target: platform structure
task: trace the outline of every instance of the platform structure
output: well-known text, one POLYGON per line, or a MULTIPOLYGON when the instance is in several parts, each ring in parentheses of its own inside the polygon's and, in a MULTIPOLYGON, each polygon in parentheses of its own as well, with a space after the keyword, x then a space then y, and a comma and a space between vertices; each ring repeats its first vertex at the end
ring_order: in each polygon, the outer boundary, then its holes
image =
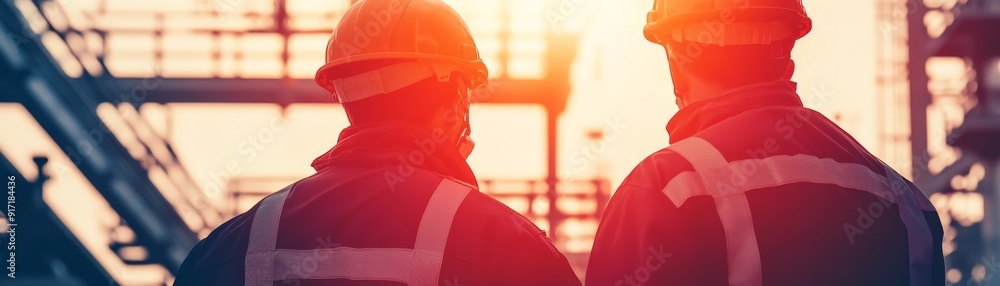
MULTIPOLYGON (((130 253, 139 255, 121 255, 119 263, 159 267, 168 273, 176 270, 198 239, 198 232, 209 230, 222 223, 221 213, 212 209, 178 159, 169 142, 152 131, 149 123, 137 113, 134 105, 115 100, 116 95, 123 94, 85 39, 97 35, 91 28, 69 25, 62 4, 54 1, 22 1, 0 1, 0 64, 0 85, 5 86, 0 101, 19 104, 28 112, 71 163, 99 193, 116 214, 119 222, 108 228, 126 231, 131 235, 109 243, 107 251, 118 255, 130 253)), ((73 236, 42 199, 44 181, 52 174, 41 168, 48 158, 36 158, 38 178, 31 180, 16 176, 26 185, 21 194, 20 214, 35 214, 37 224, 19 225, 24 243, 37 246, 23 248, 40 258, 24 260, 21 269, 29 269, 17 283, 49 283, 71 285, 108 285, 112 270, 92 271, 104 268, 87 249, 83 249, 79 239, 73 236)), ((19 174, 4 157, 5 172, 19 174)))
POLYGON ((910 100, 912 139, 912 173, 915 183, 932 198, 942 215, 946 235, 944 244, 948 282, 957 285, 980 283, 984 285, 1000 285, 995 269, 990 267, 1000 250, 1000 66, 998 60, 1000 51, 1000 1, 988 0, 970 0, 966 1, 896 1, 908 17, 908 29, 910 100), (972 200, 973 204, 963 204, 960 200, 972 200))
MULTIPOLYGON (((314 2, 277 0, 178 1, 168 8, 161 2, 95 0, 63 3, 50 0, 2 1, 0 24, 4 37, 0 37, 0 81, 16 92, 0 94, 0 102, 22 104, 61 148, 101 194, 122 220, 109 231, 135 233, 134 240, 113 241, 109 246, 129 265, 158 265, 173 273, 196 241, 239 209, 213 206, 177 158, 169 139, 157 134, 141 114, 144 105, 166 105, 178 103, 263 103, 285 108, 298 104, 338 104, 312 81, 308 66, 321 64, 324 44, 352 0, 314 2), (80 142, 94 141, 92 134, 103 135, 88 152, 81 152, 80 142), (124 253, 148 253, 137 257, 124 253)), ((542 106, 546 113, 546 177, 520 180, 482 180, 483 192, 511 204, 545 229, 557 245, 586 244, 589 238, 565 231, 564 225, 590 221, 595 225, 610 196, 610 184, 603 177, 564 183, 557 175, 558 120, 565 109, 570 92, 570 66, 576 56, 577 36, 546 21, 545 13, 557 9, 560 1, 515 0, 447 1, 462 13, 477 13, 468 20, 491 71, 490 86, 474 95, 475 104, 513 104, 542 106), (566 204, 586 207, 567 208, 566 204)), ((117 283, 113 271, 90 271, 47 278, 42 270, 38 281, 64 281, 65 285, 105 285, 117 283)), ((278 189, 261 188, 260 181, 281 181, 281 178, 246 178, 233 182, 232 206, 278 189)), ((50 259, 65 264, 83 263, 94 269, 102 268, 81 248, 66 257, 54 252, 50 259)), ((45 231, 62 235, 60 243, 72 249, 74 238, 57 227, 45 231)), ((30 184, 40 192, 45 176, 30 184)), ((41 203, 36 211, 45 214, 48 207, 41 203)), ((54 265, 52 261, 39 261, 40 265, 54 265)))
MULTIPOLYGON (((285 0, 245 1, 238 5, 228 5, 226 1, 208 2, 202 7, 192 7, 191 11, 177 12, 119 10, 103 7, 90 11, 92 17, 107 19, 99 29, 110 41, 105 44, 109 52, 104 60, 114 63, 149 57, 148 65, 161 68, 164 74, 157 88, 144 91, 145 103, 169 104, 174 103, 266 103, 286 107, 296 104, 335 104, 330 95, 315 84, 311 78, 313 70, 296 68, 321 63, 326 40, 352 1, 330 1, 319 7, 302 7, 285 0), (172 76, 171 65, 177 62, 194 64, 191 59, 204 66, 204 72, 195 76, 172 76), (116 46, 113 40, 117 37, 125 38, 146 37, 152 43, 142 50, 116 46), (190 47, 177 49, 176 35, 185 35, 206 44, 200 48, 190 47), (113 20, 134 18, 147 19, 143 25, 113 20), (253 46, 261 39, 269 39, 270 48, 253 46), (272 73, 259 73, 258 66, 271 67, 272 73), (206 23, 201 25, 181 22, 206 23)), ((558 120, 565 109, 570 92, 570 66, 576 55, 577 37, 550 25, 544 16, 555 7, 540 1, 506 0, 472 2, 449 1, 460 12, 474 13, 475 17, 465 16, 480 46, 482 56, 492 70, 489 87, 474 94, 473 99, 476 104, 516 104, 542 106, 545 111, 547 162, 545 197, 550 210, 544 218, 552 239, 560 243, 558 228, 566 218, 558 204, 561 197, 557 166, 558 120), (539 8, 528 15, 509 13, 516 5, 521 13, 525 5, 539 8)), ((147 77, 126 77, 116 79, 121 88, 139 86, 147 77)), ((605 188, 591 197, 596 200, 606 201, 610 191, 605 188)))

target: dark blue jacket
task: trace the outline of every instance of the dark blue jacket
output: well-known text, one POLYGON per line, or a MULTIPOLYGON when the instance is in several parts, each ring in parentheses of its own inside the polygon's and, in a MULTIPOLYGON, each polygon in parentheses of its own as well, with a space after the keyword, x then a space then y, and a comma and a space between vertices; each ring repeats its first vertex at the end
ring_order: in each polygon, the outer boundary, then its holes
MULTIPOLYGON (((413 249, 418 226, 435 189, 444 180, 458 181, 474 188, 476 180, 465 161, 441 135, 407 123, 392 123, 351 127, 344 130, 337 145, 313 163, 317 173, 296 183, 288 194, 281 211, 275 248, 293 250, 340 249, 413 249)), ((564 256, 557 251, 543 233, 524 217, 486 195, 473 190, 461 203, 454 216, 441 265, 439 285, 581 285, 564 256)), ((252 223, 261 204, 223 224, 194 248, 182 266, 174 285, 243 285, 248 244, 252 223)), ((296 279, 274 282, 274 285, 405 285, 397 281, 362 281, 332 278, 328 279, 296 279)), ((404 271, 374 264, 357 266, 365 270, 404 271)), ((289 271, 316 271, 315 261, 305 261, 301 269, 295 268, 289 271)), ((319 259, 319 263, 338 263, 319 259)))
MULTIPOLYGON (((649 156, 634 169, 612 198, 599 228, 586 275, 587 285, 853 285, 944 285, 944 268, 942 252, 942 228, 937 212, 920 190, 872 155, 850 136, 825 117, 805 107, 790 81, 751 86, 685 107, 668 124, 672 145, 649 156)), ((810 102, 823 103, 823 97, 810 97, 810 102)))

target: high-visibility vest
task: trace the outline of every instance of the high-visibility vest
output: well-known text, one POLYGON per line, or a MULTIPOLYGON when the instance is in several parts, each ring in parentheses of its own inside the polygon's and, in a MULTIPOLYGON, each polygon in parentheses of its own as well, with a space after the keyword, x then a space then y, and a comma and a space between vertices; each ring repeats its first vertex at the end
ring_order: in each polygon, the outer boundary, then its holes
POLYGON ((413 248, 362 248, 340 247, 305 250, 277 249, 276 244, 281 211, 288 194, 294 189, 293 185, 264 199, 253 218, 245 262, 245 285, 271 285, 276 281, 292 279, 343 279, 369 281, 392 281, 421 286, 439 285, 441 268, 452 222, 459 207, 472 189, 470 186, 445 178, 436 188, 422 214, 413 248), (310 271, 290 271, 294 269, 301 269, 303 261, 315 262, 316 266, 310 265, 310 271), (324 259, 313 259, 320 256, 324 259))
POLYGON ((697 196, 711 196, 714 200, 725 235, 727 261, 729 272, 729 285, 762 285, 761 262, 750 206, 746 195, 747 191, 796 183, 830 184, 849 189, 861 190, 898 205, 901 220, 905 226, 908 238, 910 277, 911 285, 931 285, 933 269, 933 236, 922 211, 935 211, 933 206, 919 190, 910 188, 903 177, 880 161, 885 171, 885 177, 860 164, 844 163, 803 154, 791 156, 784 155, 730 162, 709 142, 699 137, 691 137, 674 144, 670 148, 691 163, 696 171, 682 173, 669 182, 663 191, 678 208, 688 199, 697 196), (738 184, 733 184, 732 177, 745 166, 755 166, 755 170, 738 184))

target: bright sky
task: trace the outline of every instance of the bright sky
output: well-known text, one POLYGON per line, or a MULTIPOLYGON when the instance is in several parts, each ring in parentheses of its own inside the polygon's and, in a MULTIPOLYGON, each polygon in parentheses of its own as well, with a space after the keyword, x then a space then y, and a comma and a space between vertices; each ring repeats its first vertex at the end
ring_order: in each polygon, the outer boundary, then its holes
MULTIPOLYGON (((653 1, 580 0, 577 12, 569 16, 589 18, 591 22, 585 25, 578 59, 574 67, 573 91, 568 109, 561 122, 560 169, 578 172, 577 178, 586 178, 593 174, 597 162, 602 162, 615 185, 645 156, 667 145, 666 123, 676 111, 664 53, 660 47, 645 41, 641 34, 645 14, 653 1), (623 127, 609 130, 607 147, 593 164, 580 164, 581 149, 591 147, 586 135, 587 131, 608 129, 612 125, 623 127)), ((869 148, 878 143, 876 131, 870 123, 877 121, 875 79, 875 16, 871 1, 850 1, 813 1, 806 4, 816 24, 813 33, 801 40, 794 54, 798 68, 794 79, 800 83, 800 93, 813 108, 838 119, 847 130, 869 148), (850 21, 844 21, 844 15, 851 15, 850 21)), ((538 179, 544 177, 544 118, 540 108, 525 106, 476 106, 473 116, 474 137, 479 144, 470 162, 480 178, 497 178, 538 179)), ((224 170, 226 162, 246 159, 239 146, 249 136, 262 132, 270 118, 279 115, 278 109, 266 106, 231 108, 185 105, 173 107, 173 134, 176 146, 196 178, 206 180, 214 170, 224 170)), ((282 176, 299 177, 311 173, 307 163, 334 144, 338 131, 348 123, 337 107, 297 106, 288 111, 291 128, 280 132, 261 154, 246 164, 241 176, 282 176)))
MULTIPOLYGON (((601 169, 616 187, 640 160, 669 144, 664 125, 676 111, 664 53, 660 47, 645 41, 641 31, 653 0, 631 1, 607 0, 560 0, 577 9, 566 15, 582 34, 578 57, 573 69, 573 91, 567 111, 561 121, 560 169, 571 172, 573 178, 588 179, 601 169), (599 146, 587 141, 587 131, 606 130, 607 146, 590 153, 585 151, 599 146)), ((240 164, 239 178, 259 176, 297 178, 311 174, 310 162, 335 144, 337 135, 348 123, 340 108, 327 106, 294 106, 284 114, 272 106, 175 105, 170 107, 148 106, 143 111, 160 130, 167 130, 176 150, 194 178, 210 189, 229 161, 240 164), (243 143, 269 132, 275 138, 261 151, 249 152, 243 143), (271 118, 288 120, 286 128, 278 130, 272 127, 271 118)), ((808 0, 804 2, 814 22, 814 31, 800 41, 793 55, 798 67, 794 79, 800 83, 800 93, 809 105, 837 121, 863 144, 874 151, 879 143, 873 122, 877 122, 875 68, 877 27, 873 0, 848 0, 834 1, 808 0), (826 100, 814 100, 818 95, 826 100)), ((528 106, 480 106, 473 108, 473 125, 477 148, 469 161, 480 179, 543 179, 545 175, 544 117, 540 108, 528 106)), ((0 139, 0 149, 23 171, 33 178, 35 173, 29 157, 38 154, 53 155, 52 166, 69 166, 69 162, 19 106, 0 106, 0 134, 19 134, 0 139)), ((102 236, 111 214, 77 216, 72 214, 89 213, 101 201, 77 172, 69 171, 48 186, 46 197, 64 219, 73 220, 73 231, 102 236)), ((87 244, 100 248, 106 241, 98 240, 87 244)), ((479 22, 472 20, 469 25, 475 31, 479 22)), ((49 174, 57 175, 58 171, 50 166, 49 174)), ((128 276, 123 270, 119 277, 128 276)))
MULTIPOLYGON (((666 123, 676 111, 665 55, 662 48, 646 41, 641 34, 646 14, 653 1, 604 1, 594 0, 583 4, 593 6, 595 21, 585 35, 576 69, 574 89, 569 110, 564 121, 565 139, 562 158, 567 158, 575 148, 583 144, 583 130, 603 127, 607 119, 617 119, 629 126, 604 154, 605 158, 614 158, 609 169, 613 182, 619 182, 639 161, 652 152, 667 146, 666 123)), ((799 41, 793 55, 798 68, 793 79, 800 84, 799 92, 806 102, 818 103, 814 90, 825 90, 821 97, 829 99, 825 104, 812 104, 808 107, 816 109, 831 117, 839 116, 845 129, 870 148, 876 144, 876 131, 870 123, 877 121, 875 79, 875 14, 873 2, 862 0, 847 1, 805 1, 806 8, 814 22, 814 32, 799 41)))

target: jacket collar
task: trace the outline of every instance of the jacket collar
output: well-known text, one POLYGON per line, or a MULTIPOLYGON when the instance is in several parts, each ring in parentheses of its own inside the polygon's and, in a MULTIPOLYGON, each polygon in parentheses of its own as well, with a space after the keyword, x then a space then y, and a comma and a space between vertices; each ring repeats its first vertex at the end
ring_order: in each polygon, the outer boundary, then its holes
POLYGON ((789 81, 772 82, 749 85, 731 90, 718 97, 698 102, 684 107, 670 120, 667 126, 667 130, 670 135, 670 144, 675 143, 690 137, 722 121, 747 111, 763 107, 778 106, 803 107, 803 103, 796 93, 796 83, 789 81))
POLYGON ((395 167, 401 164, 408 164, 414 167, 431 171, 476 186, 477 182, 475 176, 465 160, 450 143, 446 141, 443 134, 434 132, 418 125, 401 121, 387 121, 375 123, 351 126, 342 130, 337 144, 329 151, 313 161, 312 166, 318 173, 334 165, 341 165, 349 167, 395 167))

